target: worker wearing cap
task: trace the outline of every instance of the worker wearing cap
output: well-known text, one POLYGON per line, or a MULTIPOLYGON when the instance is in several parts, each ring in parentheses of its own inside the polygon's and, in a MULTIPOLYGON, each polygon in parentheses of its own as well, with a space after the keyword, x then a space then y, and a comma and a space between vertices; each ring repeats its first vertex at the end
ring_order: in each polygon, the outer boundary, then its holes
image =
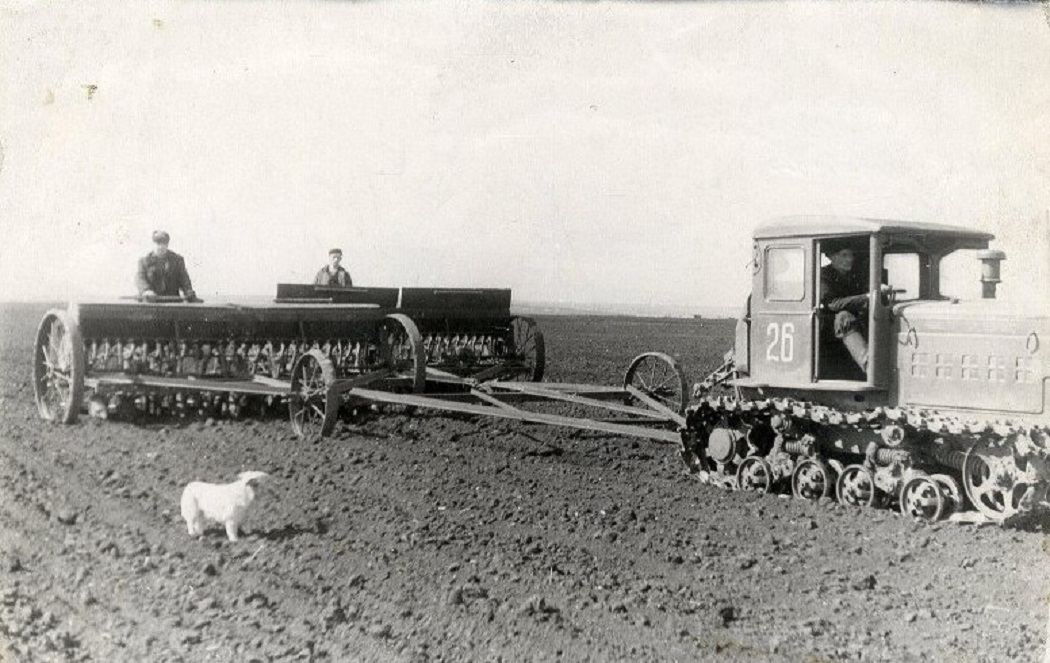
POLYGON ((855 259, 854 251, 847 247, 836 247, 826 252, 830 263, 821 269, 821 302, 827 310, 835 314, 834 323, 834 336, 841 340, 858 366, 867 372, 868 354, 868 347, 866 335, 866 325, 869 300, 866 274, 858 274, 853 270, 855 259))
POLYGON ((314 281, 314 285, 318 286, 337 287, 352 287, 352 280, 350 275, 347 270, 340 265, 342 258, 342 250, 338 248, 334 248, 329 251, 329 264, 324 266, 317 274, 314 281))
POLYGON ((143 300, 152 301, 159 296, 177 296, 181 295, 187 301, 197 301, 185 264, 184 258, 168 248, 170 237, 167 232, 158 230, 152 236, 154 247, 151 252, 139 260, 135 281, 140 296, 143 300))

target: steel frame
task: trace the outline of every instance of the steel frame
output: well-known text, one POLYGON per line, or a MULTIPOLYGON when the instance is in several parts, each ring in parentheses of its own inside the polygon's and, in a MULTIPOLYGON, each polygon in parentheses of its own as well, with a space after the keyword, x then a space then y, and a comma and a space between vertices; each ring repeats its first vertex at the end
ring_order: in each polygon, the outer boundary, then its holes
MULTIPOLYGON (((403 393, 393 390, 410 383, 410 377, 388 369, 373 371, 350 378, 336 379, 328 386, 324 404, 325 420, 334 423, 344 402, 363 404, 388 404, 491 417, 677 443, 681 440, 679 429, 686 427, 685 417, 633 386, 618 387, 570 383, 540 383, 509 381, 487 381, 462 377, 427 367, 427 391, 421 394, 403 393), (601 419, 560 415, 525 409, 520 404, 531 403, 560 403, 582 406, 620 415, 619 419, 601 419), (624 404, 631 399, 641 403, 642 407, 624 404)), ((221 379, 191 379, 142 375, 117 374, 86 378, 85 386, 91 389, 141 389, 151 391, 188 390, 290 398, 293 394, 291 382, 257 375, 251 380, 221 379)))
POLYGON ((368 374, 355 379, 334 381, 327 391, 325 406, 325 420, 334 421, 344 400, 365 404, 388 404, 491 417, 650 439, 663 442, 679 443, 682 435, 677 431, 687 425, 684 417, 633 386, 615 387, 568 383, 543 383, 500 381, 483 381, 459 377, 428 368, 428 385, 459 388, 420 394, 414 394, 370 388, 370 384, 389 376, 368 374), (560 415, 530 410, 514 405, 527 402, 566 403, 629 416, 615 420, 560 415), (640 407, 623 404, 627 399, 635 399, 646 407, 640 407), (672 424, 677 428, 670 430, 666 426, 672 424))

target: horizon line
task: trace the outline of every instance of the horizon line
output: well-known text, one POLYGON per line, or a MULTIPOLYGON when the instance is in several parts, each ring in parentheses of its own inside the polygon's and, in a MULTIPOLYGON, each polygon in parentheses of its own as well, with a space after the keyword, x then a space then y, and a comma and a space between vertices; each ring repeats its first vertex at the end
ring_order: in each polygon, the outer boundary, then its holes
MULTIPOLYGON (((613 315, 633 317, 669 317, 686 319, 695 318, 737 318, 736 307, 726 306, 693 306, 666 304, 634 303, 629 302, 601 303, 532 300, 523 300, 511 303, 511 310, 525 313, 555 315, 579 315, 592 316, 613 315)), ((92 300, 76 299, 67 300, 55 299, 30 299, 8 299, 0 300, 0 306, 19 305, 66 305, 70 303, 88 303, 92 300)), ((242 299, 272 299, 272 297, 260 295, 227 295, 231 300, 242 299)), ((228 300, 210 300, 214 303, 236 303, 228 300)), ((116 298, 99 297, 98 301, 109 301, 116 298)))

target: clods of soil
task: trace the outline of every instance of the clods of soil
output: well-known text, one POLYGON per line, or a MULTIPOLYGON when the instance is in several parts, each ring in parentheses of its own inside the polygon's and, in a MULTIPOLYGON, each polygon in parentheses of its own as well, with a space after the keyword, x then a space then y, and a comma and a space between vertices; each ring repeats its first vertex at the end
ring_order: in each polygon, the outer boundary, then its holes
MULTIPOLYGON (((62 427, 38 420, 32 398, 31 350, 42 307, 5 306, 0 326, 0 659, 20 661, 424 661, 629 660, 802 661, 1037 661, 1045 655, 1049 584, 1045 534, 985 526, 918 523, 891 512, 733 492, 699 484, 683 467, 672 446, 603 434, 422 411, 369 411, 318 443, 299 442, 285 419, 240 420, 92 421, 62 427), (189 480, 226 482, 245 470, 267 471, 246 536, 230 543, 217 525, 200 540, 189 537, 179 514, 180 491, 189 480)), ((617 384, 632 356, 651 349, 674 354, 698 380, 731 344, 732 321, 549 317, 538 320, 547 337, 549 380, 617 384)))

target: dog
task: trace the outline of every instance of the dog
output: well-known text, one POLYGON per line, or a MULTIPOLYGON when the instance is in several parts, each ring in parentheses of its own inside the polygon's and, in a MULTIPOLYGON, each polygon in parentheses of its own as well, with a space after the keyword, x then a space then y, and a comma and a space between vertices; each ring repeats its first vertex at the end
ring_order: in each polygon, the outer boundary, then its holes
POLYGON ((88 402, 88 411, 89 415, 93 421, 98 422, 107 420, 109 416, 109 410, 107 401, 102 397, 95 395, 90 398, 88 402))
POLYGON ((210 520, 224 525, 227 536, 230 541, 238 541, 241 526, 247 518, 249 510, 255 498, 254 483, 270 475, 259 471, 247 471, 239 474, 237 481, 226 484, 214 484, 196 481, 189 483, 184 489, 181 499, 181 513, 186 522, 189 535, 199 538, 203 535, 206 521, 210 520))

